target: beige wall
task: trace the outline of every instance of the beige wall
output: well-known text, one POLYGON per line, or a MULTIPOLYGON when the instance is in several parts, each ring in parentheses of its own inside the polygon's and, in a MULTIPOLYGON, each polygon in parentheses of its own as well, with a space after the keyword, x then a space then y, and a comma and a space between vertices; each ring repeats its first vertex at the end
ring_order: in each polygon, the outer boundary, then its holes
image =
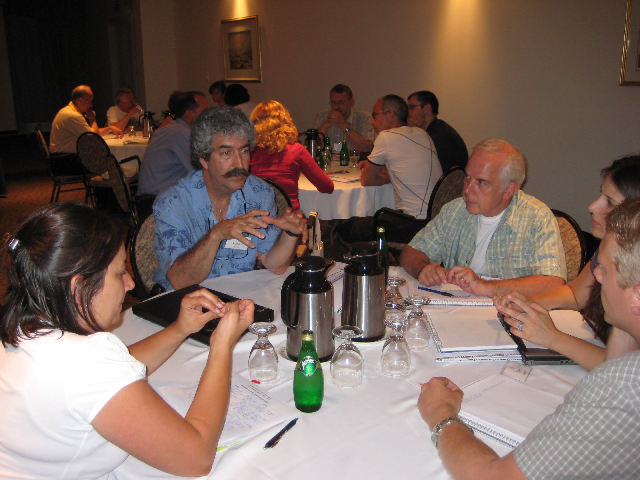
MULTIPOLYGON (((441 103, 440 115, 460 132, 469 147, 485 137, 498 136, 512 141, 529 157, 529 180, 525 189, 554 207, 571 213, 586 230, 590 227, 587 205, 596 196, 599 185, 598 171, 616 157, 640 150, 640 87, 619 87, 618 82, 626 0, 399 0, 395 2, 376 0, 217 0, 179 0, 174 5, 177 88, 206 90, 210 82, 223 77, 220 48, 220 19, 259 14, 263 68, 263 82, 245 84, 256 101, 274 97, 287 105, 300 129, 310 128, 316 111, 327 106, 329 87, 340 81, 352 86, 358 107, 369 111, 376 98, 387 93, 405 95, 422 88, 434 90, 441 103)), ((157 83, 148 72, 161 70, 173 61, 160 40, 145 46, 145 74, 148 98, 154 83, 170 93, 169 75, 157 83)), ((143 25, 157 34, 164 27, 156 22, 159 8, 172 2, 143 0, 143 25)), ((162 18, 165 22, 172 14, 163 10, 162 18)))
POLYGON ((142 44, 143 70, 145 85, 145 98, 140 100, 147 110, 155 113, 158 119, 162 111, 167 110, 167 102, 170 95, 174 90, 180 88, 178 83, 174 5, 173 0, 140 0, 140 21, 142 44))

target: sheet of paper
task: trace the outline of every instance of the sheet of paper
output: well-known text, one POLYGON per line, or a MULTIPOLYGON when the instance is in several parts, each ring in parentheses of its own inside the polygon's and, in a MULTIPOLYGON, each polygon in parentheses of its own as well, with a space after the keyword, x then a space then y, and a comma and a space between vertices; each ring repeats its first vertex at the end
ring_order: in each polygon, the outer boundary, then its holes
MULTIPOLYGON (((295 408, 274 399, 265 391, 259 387, 238 376, 234 375, 232 381, 229 406, 225 423, 219 442, 218 450, 240 443, 245 440, 261 433, 267 429, 284 422, 289 421, 297 416, 295 408)), ((184 416, 192 402, 198 386, 186 386, 171 384, 155 387, 177 412, 184 416)))
POLYGON ((445 284, 428 287, 422 284, 418 284, 418 289, 424 292, 430 299, 432 305, 446 305, 469 306, 489 306, 493 305, 493 300, 489 297, 476 295, 465 291, 455 284, 445 283, 445 284))

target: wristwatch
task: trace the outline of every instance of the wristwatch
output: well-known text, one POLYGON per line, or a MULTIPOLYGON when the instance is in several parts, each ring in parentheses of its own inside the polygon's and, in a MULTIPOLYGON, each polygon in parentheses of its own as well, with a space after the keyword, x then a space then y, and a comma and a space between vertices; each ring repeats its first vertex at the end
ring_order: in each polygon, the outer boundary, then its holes
POLYGON ((347 126, 344 130, 344 134, 346 135, 350 130, 351 132, 351 128, 347 126))
POLYGON ((435 425, 432 431, 431 435, 431 439, 436 449, 438 445, 438 440, 444 428, 454 423, 459 423, 466 427, 466 428, 472 432, 474 431, 467 425, 457 416, 450 416, 441 421, 435 425))

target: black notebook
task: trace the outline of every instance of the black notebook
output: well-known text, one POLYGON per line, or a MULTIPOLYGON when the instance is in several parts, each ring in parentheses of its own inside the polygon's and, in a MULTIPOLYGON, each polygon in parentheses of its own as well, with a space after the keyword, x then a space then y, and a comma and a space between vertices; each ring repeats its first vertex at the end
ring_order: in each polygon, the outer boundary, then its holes
MULTIPOLYGON (((137 304, 132 307, 133 314, 165 327, 175 321, 178 315, 182 298, 189 293, 204 287, 196 284, 166 294, 155 297, 137 304)), ((219 321, 219 318, 209 322, 199 331, 190 335, 194 339, 208 345, 210 336, 217 326, 219 321)), ((274 318, 274 312, 272 309, 255 304, 254 322, 272 322, 274 318)), ((212 289, 207 289, 225 302, 230 302, 238 300, 238 298, 212 289)))
POLYGON ((544 365, 575 364, 575 362, 564 355, 553 350, 541 347, 533 348, 528 348, 522 339, 511 332, 510 327, 505 321, 503 313, 498 313, 498 318, 500 322, 505 330, 516 344, 519 352, 524 364, 529 365, 544 365))

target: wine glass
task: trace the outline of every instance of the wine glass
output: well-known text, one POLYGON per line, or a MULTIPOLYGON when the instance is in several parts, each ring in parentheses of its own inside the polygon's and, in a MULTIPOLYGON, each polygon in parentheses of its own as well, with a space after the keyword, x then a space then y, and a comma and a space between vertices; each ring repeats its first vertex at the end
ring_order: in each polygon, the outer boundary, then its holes
POLYGON ((267 382, 275 380, 278 375, 278 356, 273 346, 269 340, 268 335, 276 331, 276 326, 269 322, 257 322, 249 325, 249 331, 258 337, 250 352, 248 363, 250 381, 267 382))
POLYGON ((381 358, 381 370, 383 375, 390 376, 405 376, 409 374, 411 363, 411 358, 409 345, 403 335, 403 330, 407 324, 407 320, 403 311, 396 309, 389 309, 385 315, 385 325, 393 329, 393 333, 388 337, 383 346, 381 358))
POLYGON ((407 328, 404 336, 412 351, 418 351, 425 350, 428 348, 431 335, 427 325, 425 316, 422 310, 422 305, 429 304, 429 299, 423 296, 417 295, 407 297, 406 302, 412 308, 407 315, 407 328))
POLYGON ((346 388, 351 387, 355 387, 361 384, 363 373, 363 358, 361 353, 357 347, 352 343, 352 338, 362 335, 362 331, 359 327, 348 325, 343 325, 333 329, 333 336, 343 341, 335 351, 331 359, 330 366, 331 375, 336 386, 346 388))
POLYGON ((404 301, 402 296, 399 291, 399 287, 405 284, 406 280, 400 277, 389 276, 386 283, 385 306, 389 308, 397 308, 398 305, 403 305, 404 301))
POLYGON ((357 168, 359 160, 360 154, 359 150, 355 148, 350 148, 349 153, 350 159, 352 163, 352 168, 357 168))

